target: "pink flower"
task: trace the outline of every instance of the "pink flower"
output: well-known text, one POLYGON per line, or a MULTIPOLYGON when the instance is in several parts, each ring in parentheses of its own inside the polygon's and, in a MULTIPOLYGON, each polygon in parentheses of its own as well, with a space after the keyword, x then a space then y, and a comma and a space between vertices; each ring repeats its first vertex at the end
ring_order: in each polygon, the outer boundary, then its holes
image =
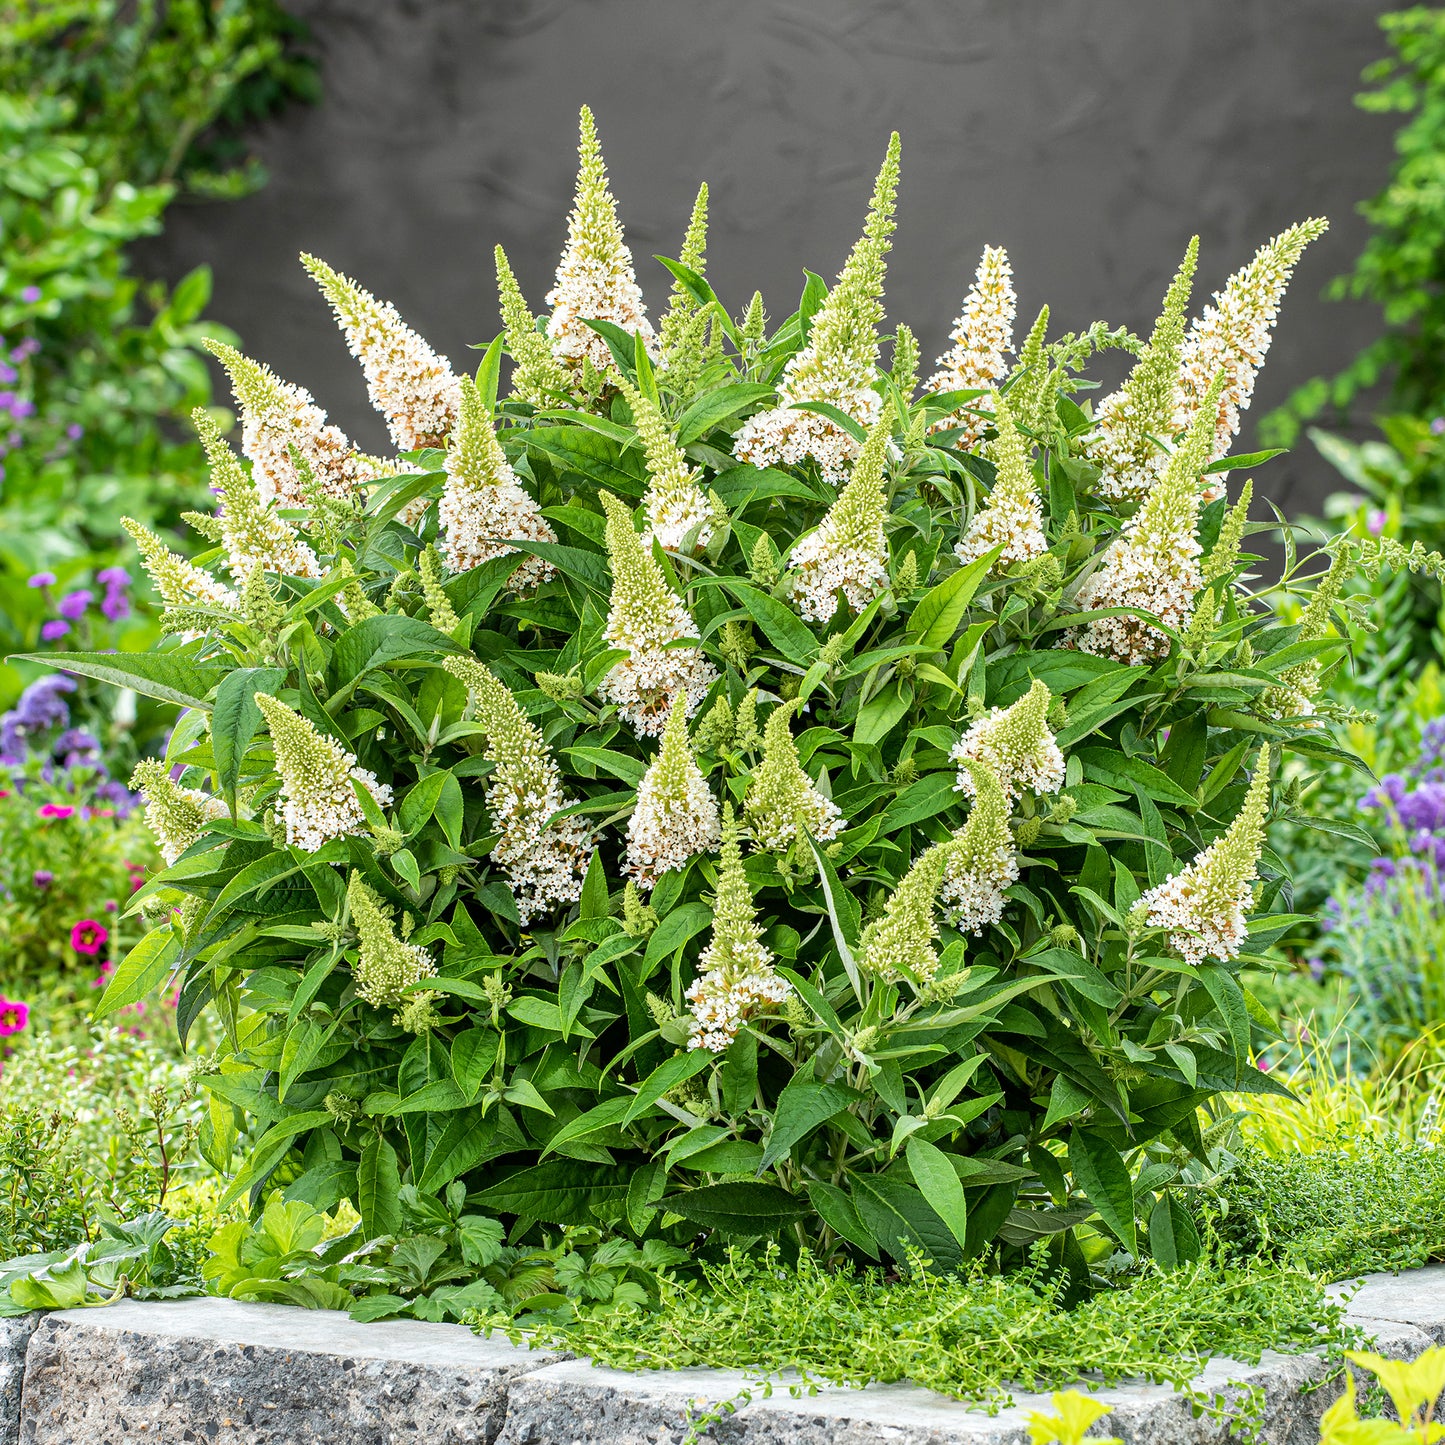
POLYGON ((37 811, 37 816, 43 819, 57 818, 62 819, 68 818, 74 814, 75 808, 71 806, 45 803, 37 811))
POLYGON ((108 960, 102 962, 98 974, 90 983, 91 989, 101 989, 107 986, 113 973, 113 966, 108 960))
POLYGON ((85 919, 73 925, 71 932, 71 945, 77 952, 92 956, 98 954, 109 938, 109 930, 103 925, 91 919, 85 919))
POLYGON ((30 1006, 24 1002, 9 1000, 0 994, 0 1037, 12 1036, 21 1032, 27 1027, 30 1013, 30 1006))

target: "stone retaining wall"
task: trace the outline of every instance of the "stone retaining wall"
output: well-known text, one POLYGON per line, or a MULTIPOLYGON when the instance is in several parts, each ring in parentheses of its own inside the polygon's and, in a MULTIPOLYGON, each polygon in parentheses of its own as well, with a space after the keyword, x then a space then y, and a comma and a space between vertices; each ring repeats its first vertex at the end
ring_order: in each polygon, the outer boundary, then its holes
MULTIPOLYGON (((479 1338, 463 1327, 408 1321, 359 1325, 342 1314, 212 1299, 161 1302, 122 1304, 0 1321, 0 1445, 401 1445, 680 1445, 696 1417, 715 1413, 700 1440, 731 1445, 1027 1445, 1027 1413, 1048 1406, 1046 1395, 1021 1395, 996 1417, 910 1385, 791 1393, 784 1381, 767 1393, 742 1373, 702 1369, 632 1373, 595 1368, 586 1361, 479 1338), (728 1414, 747 1391, 753 1398, 728 1414)), ((1262 1434, 1273 1445, 1315 1445, 1319 1415, 1335 1391, 1309 1388, 1327 1373, 1318 1356, 1269 1354, 1257 1367, 1214 1360, 1197 1383, 1206 1394, 1262 1401, 1262 1434)), ((1348 1313, 1391 1357, 1412 1358, 1433 1343, 1445 1344, 1445 1265, 1397 1276, 1372 1276, 1354 1297, 1348 1313)), ((1227 1437, 1221 1421, 1195 1417, 1188 1399, 1166 1386, 1135 1384, 1097 1392, 1113 1411, 1104 1424, 1131 1445, 1214 1445, 1227 1437)))

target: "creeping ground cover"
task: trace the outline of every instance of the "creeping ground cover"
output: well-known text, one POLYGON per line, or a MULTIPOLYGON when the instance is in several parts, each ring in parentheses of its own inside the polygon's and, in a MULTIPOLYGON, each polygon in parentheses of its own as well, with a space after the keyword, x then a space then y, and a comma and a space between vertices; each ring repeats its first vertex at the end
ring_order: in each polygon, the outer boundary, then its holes
MULTIPOLYGON (((538 1255, 536 1309, 585 1273, 572 1298, 642 1304, 668 1262, 768 1240, 825 1268, 871 1263, 904 1275, 1026 1264, 1076 1297, 1110 1254, 1188 1265, 1203 1248, 1186 1192, 1208 1156, 1200 1109, 1218 1094, 1284 1092, 1252 1059, 1273 1024, 1242 978, 1297 921, 1272 828, 1313 826, 1280 769, 1338 761, 1323 689, 1348 649, 1332 621, 1349 577, 1383 567, 1445 570, 1445 559, 1380 538, 1339 538, 1276 583, 1306 605, 1285 625, 1248 552, 1252 457, 1229 456, 1292 267, 1324 223, 1307 220, 1265 243, 1202 310, 1191 304, 1192 243, 1147 340, 1104 326, 1052 335, 1047 307, 1019 334, 1009 258, 986 250, 945 354, 925 380, 909 327, 880 334, 900 156, 892 139, 859 238, 832 284, 809 272, 797 311, 770 321, 761 297, 729 308, 705 280, 707 189, 700 192, 658 321, 649 319, 586 110, 577 195, 548 313, 536 319, 497 251, 503 332, 463 374, 357 282, 303 257, 361 364, 396 455, 363 456, 303 389, 217 342, 240 411, 239 454, 208 412, 196 413, 218 502, 189 561, 136 521, 126 523, 163 603, 170 646, 150 654, 45 653, 45 662, 182 708, 166 752, 134 775, 164 861, 128 904, 151 928, 117 965, 97 1012, 112 1015, 166 983, 183 1040, 205 1015, 220 1044, 204 1068, 197 1146, 229 1180, 219 1208, 266 1209, 266 1226, 231 1225, 212 1275, 325 1232, 311 1215, 347 1204, 355 1218, 326 1282, 350 1293, 416 1294, 455 1235, 449 1287, 538 1255), (402 1292, 357 1249, 419 1230, 445 1242, 408 1253, 402 1292), (1102 347, 1133 356, 1123 387, 1096 399, 1086 369, 1102 347), (597 1243, 564 1270, 554 1246, 560 1228, 597 1243)), ((515 1271, 496 1285, 513 1306, 528 1300, 515 1271)))

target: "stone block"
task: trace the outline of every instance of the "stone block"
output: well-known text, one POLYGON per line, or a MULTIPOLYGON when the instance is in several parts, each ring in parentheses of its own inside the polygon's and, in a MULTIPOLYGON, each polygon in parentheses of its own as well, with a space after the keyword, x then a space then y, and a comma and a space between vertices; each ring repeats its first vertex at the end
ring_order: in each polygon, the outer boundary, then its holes
POLYGON ((25 1445, 134 1445, 138 1440, 168 1445, 395 1445, 492 1445, 503 1420, 508 1381, 515 1375, 562 1358, 480 1338, 461 1326, 406 1321, 360 1324, 341 1313, 216 1299, 148 1303, 126 1301, 105 1308, 58 1312, 43 1319, 31 1339, 26 1364, 19 1440, 25 1445))
POLYGON ((26 1353, 31 1336, 40 1317, 35 1313, 18 1317, 0 1319, 0 1445, 14 1445, 18 1438, 22 1390, 26 1353))

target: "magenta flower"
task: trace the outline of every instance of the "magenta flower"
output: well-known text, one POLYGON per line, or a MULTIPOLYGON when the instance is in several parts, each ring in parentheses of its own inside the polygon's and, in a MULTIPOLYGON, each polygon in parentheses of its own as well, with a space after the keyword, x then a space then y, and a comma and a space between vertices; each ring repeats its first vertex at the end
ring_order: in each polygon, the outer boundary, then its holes
POLYGON ((74 924, 71 931, 71 945, 77 952, 92 956, 98 954, 109 938, 109 930, 99 922, 88 918, 74 924))
POLYGON ((0 994, 0 1037, 12 1036, 21 1032, 27 1027, 30 1013, 30 1006, 23 1002, 8 999, 0 994))
POLYGON ((23 288, 20 294, 21 300, 27 304, 34 304, 40 301, 42 294, 41 289, 36 285, 32 284, 23 288))
POLYGON ((74 806, 47 803, 40 806, 37 810, 37 816, 43 819, 63 819, 68 818, 74 814, 75 810, 74 806))
POLYGON ((1376 536, 1381 534, 1388 522, 1388 513, 1382 509, 1371 509, 1367 515, 1367 527, 1371 535, 1376 536))
POLYGON ((98 974, 91 982, 90 987, 94 989, 101 989, 107 986, 114 971, 113 965, 107 960, 101 963, 98 974))
POLYGON ((78 620, 85 612, 95 597, 89 589, 78 589, 65 595, 58 605, 58 610, 63 617, 72 620, 78 620))
POLYGON ((31 576, 26 583, 28 587, 37 589, 52 586, 56 583, 56 577, 54 573, 46 571, 42 571, 31 576))
POLYGON ((54 641, 68 634, 71 630, 69 622, 59 619, 52 619, 43 623, 40 632, 40 637, 47 642, 54 641))

